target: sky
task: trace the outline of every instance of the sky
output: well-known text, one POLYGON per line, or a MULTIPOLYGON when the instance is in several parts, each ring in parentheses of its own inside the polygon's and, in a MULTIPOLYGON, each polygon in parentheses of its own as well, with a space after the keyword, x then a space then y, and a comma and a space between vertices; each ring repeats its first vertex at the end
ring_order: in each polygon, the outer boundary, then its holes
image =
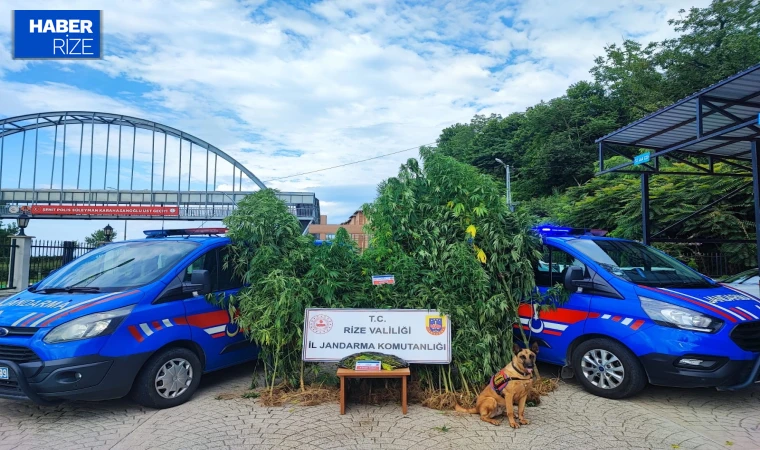
MULTIPOLYGON (((428 2, 379 0, 271 1, 252 0, 95 2, 70 0, 35 2, 35 9, 102 9, 104 59, 91 61, 24 61, 11 59, 11 10, 30 8, 28 0, 3 0, 0 4, 0 117, 51 111, 83 110, 131 115, 176 127, 215 145, 243 164, 269 187, 296 192, 315 192, 330 223, 339 223, 375 196, 377 183, 396 174, 400 165, 417 154, 419 146, 434 143, 444 127, 469 122, 474 114, 508 114, 563 94, 568 85, 588 78, 595 57, 604 54, 604 46, 629 38, 647 42, 674 36, 667 19, 678 17, 680 8, 705 7, 709 0, 541 0, 428 2), (294 175, 406 149, 410 150, 368 162, 299 176, 294 175)), ((26 233, 44 239, 81 239, 106 221, 35 220, 26 233)), ((129 222, 127 238, 139 238, 143 229, 161 228, 161 222, 129 222)), ((21 174, 8 163, 0 176, 17 179, 21 174)), ((124 221, 110 223, 123 238, 124 221)))

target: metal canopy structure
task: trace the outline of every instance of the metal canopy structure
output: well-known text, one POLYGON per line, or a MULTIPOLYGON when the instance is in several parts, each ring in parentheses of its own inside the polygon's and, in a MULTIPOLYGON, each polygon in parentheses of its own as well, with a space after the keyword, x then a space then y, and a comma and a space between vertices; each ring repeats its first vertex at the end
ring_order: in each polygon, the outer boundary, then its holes
POLYGON ((757 260, 760 267, 760 161, 758 157, 758 142, 760 138, 760 63, 611 133, 597 140, 599 156, 599 175, 616 172, 641 175, 643 241, 646 245, 655 242, 750 243, 758 245, 757 260), (749 182, 652 235, 649 209, 649 178, 653 175, 701 176, 745 177, 749 182), (753 186, 756 236, 755 240, 677 239, 663 237, 666 232, 748 188, 753 186), (692 170, 680 171, 664 170, 661 166, 661 158, 685 164, 692 170), (630 161, 606 169, 604 160, 609 154, 627 157, 630 161), (630 156, 631 151, 622 151, 625 147, 652 150, 637 157, 630 156), (724 163, 730 170, 715 171, 716 162, 724 163))
MULTIPOLYGON (((20 207, 29 206, 33 212, 35 205, 71 205, 103 208, 107 214, 66 214, 72 208, 60 208, 61 213, 38 215, 34 218, 206 220, 220 220, 228 215, 245 195, 267 186, 240 162, 210 143, 184 131, 146 119, 109 113, 85 111, 39 113, 0 119, 0 218, 15 218, 20 207), (107 208, 118 206, 131 207, 173 207, 171 216, 128 214, 118 214, 125 209, 107 208)), ((319 223, 319 202, 313 193, 278 193, 302 224, 319 223)))

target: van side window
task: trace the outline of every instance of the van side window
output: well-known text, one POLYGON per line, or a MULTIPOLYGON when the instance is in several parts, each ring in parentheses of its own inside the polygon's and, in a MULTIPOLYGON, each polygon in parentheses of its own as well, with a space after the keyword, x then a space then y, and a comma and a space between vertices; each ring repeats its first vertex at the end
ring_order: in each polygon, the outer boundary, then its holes
POLYGON ((240 288, 243 287, 243 280, 234 274, 234 268, 231 260, 227 265, 228 266, 225 270, 225 262, 229 254, 229 247, 224 247, 219 249, 218 254, 218 266, 219 270, 218 281, 218 290, 221 291, 240 288))
POLYGON ((580 261, 571 255, 564 251, 545 245, 542 250, 542 257, 537 263, 534 269, 536 285, 542 287, 551 287, 558 283, 562 285, 568 267, 573 266, 581 267, 587 272, 586 266, 580 261))
MULTIPOLYGON (((210 252, 205 253, 199 257, 188 266, 187 267, 184 273, 183 282, 191 282, 191 275, 194 270, 208 270, 206 262, 207 259, 212 259, 214 250, 210 252)), ((213 277, 212 282, 213 284, 213 277)))
POLYGON ((195 270, 208 270, 210 275, 212 292, 216 292, 218 289, 218 278, 217 249, 212 249, 199 257, 185 269, 183 281, 186 282, 190 282, 192 273, 195 270))

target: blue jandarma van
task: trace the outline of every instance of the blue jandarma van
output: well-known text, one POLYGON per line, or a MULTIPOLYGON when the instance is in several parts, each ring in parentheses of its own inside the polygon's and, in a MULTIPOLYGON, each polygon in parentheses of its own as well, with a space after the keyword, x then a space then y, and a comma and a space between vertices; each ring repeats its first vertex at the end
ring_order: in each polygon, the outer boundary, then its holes
POLYGON ((653 248, 634 241, 602 237, 591 231, 549 226, 536 227, 543 240, 543 258, 535 267, 536 284, 543 293, 559 282, 570 292, 568 300, 554 309, 541 308, 539 304, 524 304, 520 306, 521 326, 528 337, 540 345, 539 360, 563 366, 563 374, 573 373, 588 392, 610 398, 621 398, 636 394, 647 384, 681 387, 715 387, 721 389, 739 389, 757 382, 760 369, 760 300, 703 276, 677 260, 653 248))
POLYGON ((27 398, 43 404, 63 400, 96 400, 118 398, 130 394, 139 404, 159 408, 172 407, 187 401, 198 387, 202 374, 255 359, 258 351, 232 321, 227 310, 211 305, 204 296, 209 293, 232 294, 243 285, 223 264, 229 239, 221 235, 226 229, 191 229, 146 232, 148 239, 112 243, 85 254, 24 291, 0 302, 0 397, 27 398))

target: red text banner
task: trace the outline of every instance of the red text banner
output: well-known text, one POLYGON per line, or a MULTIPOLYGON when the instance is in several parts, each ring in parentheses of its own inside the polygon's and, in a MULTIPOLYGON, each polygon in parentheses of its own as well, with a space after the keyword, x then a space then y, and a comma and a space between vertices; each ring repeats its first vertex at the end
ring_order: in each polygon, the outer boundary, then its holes
POLYGON ((179 208, 175 206, 86 206, 64 205, 33 205, 30 212, 34 215, 88 215, 111 216, 179 216, 179 208))

